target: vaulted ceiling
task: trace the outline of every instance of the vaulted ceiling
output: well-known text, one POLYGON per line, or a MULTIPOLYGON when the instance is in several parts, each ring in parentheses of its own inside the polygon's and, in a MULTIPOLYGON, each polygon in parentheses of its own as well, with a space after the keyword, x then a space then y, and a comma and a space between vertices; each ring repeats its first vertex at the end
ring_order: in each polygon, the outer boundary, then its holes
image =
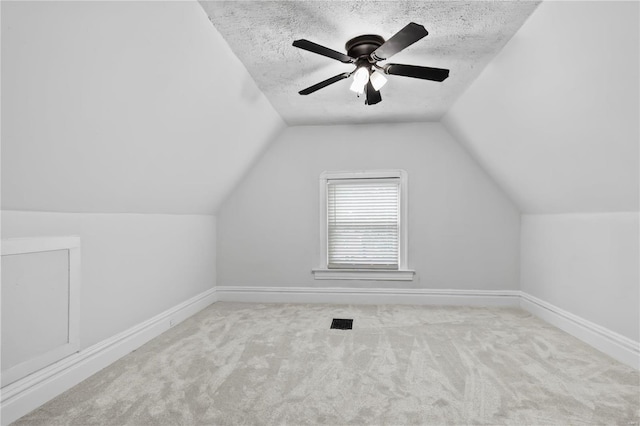
POLYGON ((200 213, 213 214, 227 195, 284 124, 220 35, 211 24, 197 2, 150 1, 146 2, 82 2, 51 1, 47 2, 3 2, 2 7, 2 209, 67 212, 200 213))
POLYGON ((430 1, 391 1, 385 2, 351 1, 251 2, 199 0, 203 9, 279 114, 290 125, 422 121, 442 121, 524 213, 552 213, 637 211, 639 206, 638 118, 639 10, 638 2, 430 1), (300 90, 353 67, 291 46, 292 41, 301 37, 343 52, 345 40, 364 33, 376 33, 388 38, 409 22, 424 24, 430 34, 391 59, 395 62, 451 69, 450 77, 442 83, 390 76, 379 105, 367 106, 348 89, 350 81, 341 81, 305 97, 296 94, 300 90))
POLYGON ((212 1, 200 0, 201 4, 215 27, 221 34, 277 111, 289 125, 382 122, 437 121, 507 42, 537 6, 539 1, 254 1, 212 1), (352 70, 353 66, 292 47, 293 40, 304 38, 342 52, 346 41, 361 34, 378 34, 387 39, 411 21, 425 26, 429 35, 393 57, 391 62, 451 69, 449 78, 441 83, 389 75, 389 81, 382 91, 383 102, 365 107, 363 97, 358 98, 349 89, 349 80, 339 82, 307 96, 300 96, 297 92, 332 76, 352 70))
POLYGON ((505 190, 524 213, 638 212, 640 189, 639 161, 640 147, 639 69, 640 61, 640 4, 636 2, 610 2, 604 1, 566 2, 544 1, 507 45, 450 109, 443 121, 449 129, 505 190))
POLYGON ((440 120, 517 204, 523 212, 544 213, 638 211, 640 5, 636 2, 558 2, 490 1, 394 2, 344 1, 248 2, 50 2, 5 2, 2 7, 2 205, 3 209, 83 212, 214 213, 285 125, 309 124, 426 121, 440 120), (382 90, 383 102, 370 107, 354 96, 346 80, 306 97, 297 91, 345 70, 346 65, 290 46, 294 39, 305 38, 341 51, 346 40, 361 33, 379 33, 387 38, 411 21, 423 24, 431 34, 392 58, 393 62, 449 68, 452 75, 442 83, 392 76, 382 90))

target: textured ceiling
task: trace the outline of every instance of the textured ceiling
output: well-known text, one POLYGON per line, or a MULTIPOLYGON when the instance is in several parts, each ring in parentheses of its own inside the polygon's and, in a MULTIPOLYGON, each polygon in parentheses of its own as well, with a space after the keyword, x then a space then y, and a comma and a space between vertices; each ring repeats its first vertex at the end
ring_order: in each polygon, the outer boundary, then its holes
POLYGON ((225 39, 277 111, 289 125, 312 124, 420 121, 437 121, 520 27, 537 5, 539 1, 385 1, 203 1, 201 4, 215 27, 225 39), (390 75, 388 84, 381 90, 383 101, 376 105, 364 106, 364 97, 357 98, 349 89, 350 79, 339 82, 307 96, 298 95, 298 91, 337 74, 352 70, 352 66, 293 47, 293 40, 304 38, 342 52, 348 39, 361 34, 378 34, 387 39, 411 21, 421 24, 429 31, 429 35, 391 58, 389 62, 446 68, 451 70, 449 78, 441 83, 390 75))

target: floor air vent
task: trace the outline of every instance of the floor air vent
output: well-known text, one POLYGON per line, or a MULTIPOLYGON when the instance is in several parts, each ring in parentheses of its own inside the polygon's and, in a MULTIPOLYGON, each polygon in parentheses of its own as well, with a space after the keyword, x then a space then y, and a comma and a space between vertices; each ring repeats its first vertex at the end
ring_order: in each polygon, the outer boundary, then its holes
POLYGON ((352 329, 353 319, 336 319, 334 318, 331 325, 331 329, 350 330, 352 329))

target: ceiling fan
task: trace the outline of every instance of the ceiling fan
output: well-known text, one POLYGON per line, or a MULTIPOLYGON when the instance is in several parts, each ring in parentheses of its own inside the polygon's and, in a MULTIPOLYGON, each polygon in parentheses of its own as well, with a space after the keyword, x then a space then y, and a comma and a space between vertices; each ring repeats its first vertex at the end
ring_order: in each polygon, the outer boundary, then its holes
POLYGON ((349 40, 345 46, 347 54, 336 51, 305 39, 295 40, 293 46, 340 61, 347 64, 354 64, 356 68, 349 72, 342 73, 300 91, 300 95, 307 95, 327 86, 347 78, 353 75, 354 79, 350 89, 359 94, 366 93, 365 105, 371 105, 379 103, 382 99, 379 89, 388 81, 383 74, 403 76, 427 80, 442 82, 449 76, 449 69, 435 68, 391 63, 378 66, 378 61, 383 61, 387 59, 428 35, 428 31, 421 25, 411 22, 394 35, 388 41, 378 35, 362 35, 349 40))

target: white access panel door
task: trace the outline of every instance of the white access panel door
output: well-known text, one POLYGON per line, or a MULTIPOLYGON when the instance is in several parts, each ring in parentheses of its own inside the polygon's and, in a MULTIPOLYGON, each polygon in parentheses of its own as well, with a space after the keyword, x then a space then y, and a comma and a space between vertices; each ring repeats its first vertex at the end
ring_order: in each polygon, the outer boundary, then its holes
POLYGON ((15 239, 2 241, 1 355, 2 387, 14 382, 77 351, 79 347, 78 335, 79 283, 79 239, 75 237, 15 239))

